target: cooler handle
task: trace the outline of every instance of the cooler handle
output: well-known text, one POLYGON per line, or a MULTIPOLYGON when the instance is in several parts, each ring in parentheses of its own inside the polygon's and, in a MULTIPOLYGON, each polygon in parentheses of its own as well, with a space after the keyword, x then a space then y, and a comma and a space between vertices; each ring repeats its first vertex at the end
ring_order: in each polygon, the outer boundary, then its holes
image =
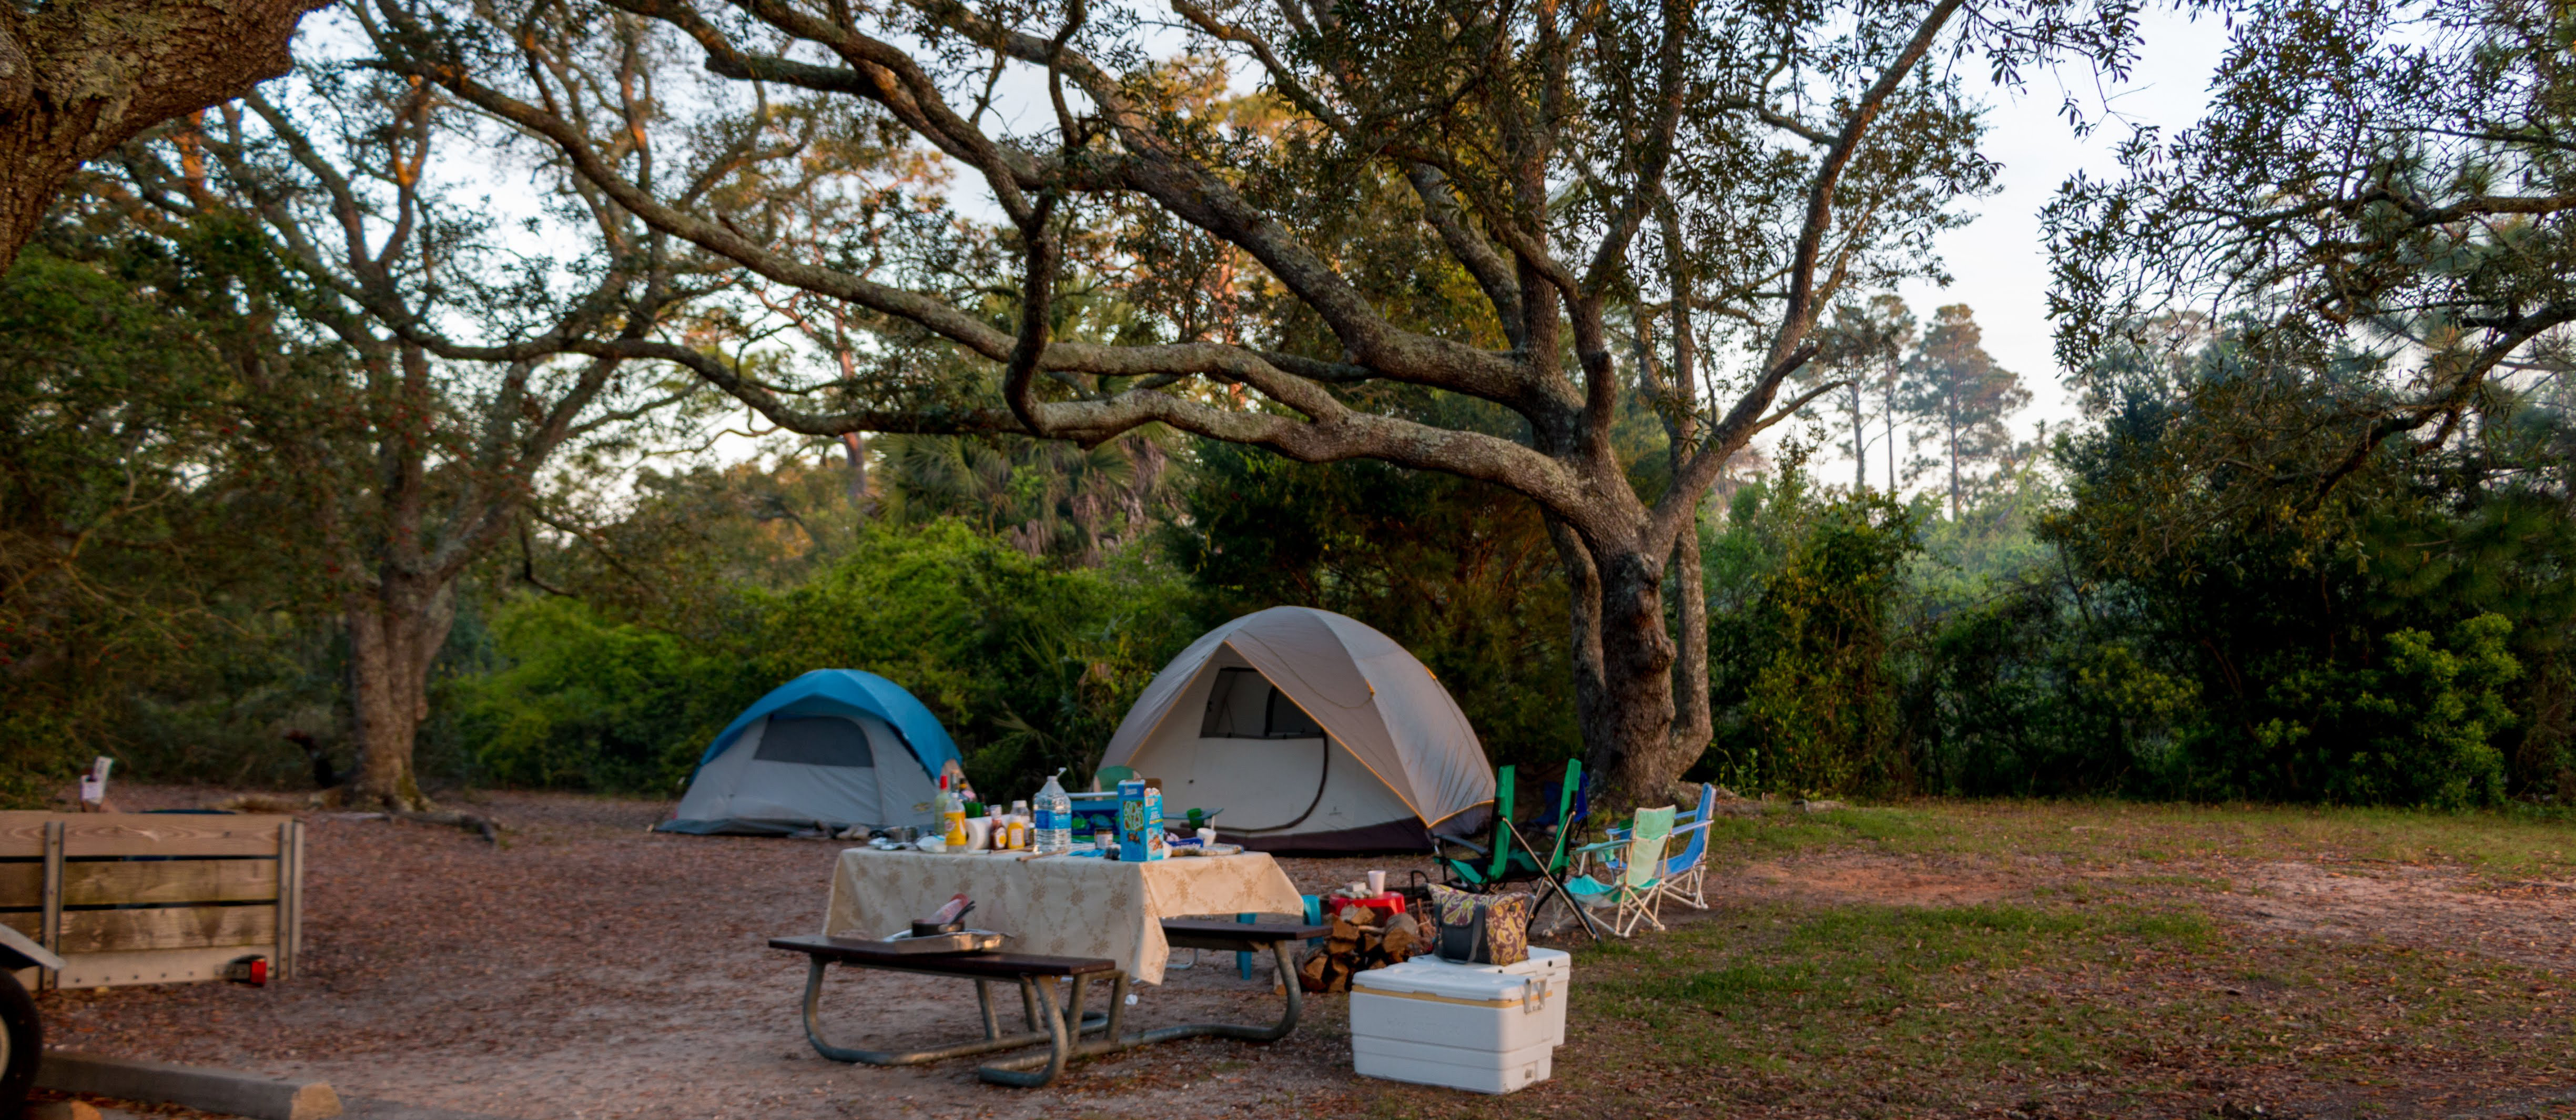
POLYGON ((1525 1015, 1541 1013, 1545 1009, 1548 987, 1547 979, 1534 977, 1525 981, 1523 987, 1522 1009, 1525 1015))

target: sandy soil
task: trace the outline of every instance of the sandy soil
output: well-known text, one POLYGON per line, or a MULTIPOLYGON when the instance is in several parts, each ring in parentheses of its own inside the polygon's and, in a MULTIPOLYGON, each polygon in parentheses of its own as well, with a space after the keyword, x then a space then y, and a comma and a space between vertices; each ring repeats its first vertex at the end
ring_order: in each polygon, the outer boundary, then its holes
MULTIPOLYGON (((308 817, 306 975, 263 990, 207 985, 48 994, 45 1005, 53 1044, 123 1055, 326 1078, 345 1095, 412 1107, 360 1109, 362 1117, 759 1118, 1366 1114, 1379 1090, 1351 1075, 1342 996, 1310 997, 1302 1029, 1274 1047, 1203 1039, 1081 1064, 1053 1089, 1031 1092, 982 1086, 964 1061, 904 1070, 835 1065, 812 1054, 795 1016, 803 962, 765 947, 768 936, 818 929, 837 842, 649 835, 662 804, 556 795, 494 794, 480 807, 512 829, 502 848, 455 829, 317 813, 308 817)), ((1708 880, 1715 915, 1733 901, 1798 899, 1947 906, 2030 898, 2115 881, 2121 890, 2188 894, 2218 917, 2282 933, 2323 938, 2364 937, 2482 953, 2576 977, 2576 882, 2486 883, 2440 868, 2252 862, 2071 870, 2046 861, 1905 858, 1844 850, 1759 861, 1708 880)), ((832 981, 827 1018, 839 1037, 876 1044, 968 1038, 977 1031, 972 995, 958 982, 875 974, 832 981)), ((1214 954, 1143 993, 1130 1022, 1268 1021, 1277 1006, 1266 964, 1248 981, 1214 954)), ((1375 865, 1403 880, 1405 861, 1283 860, 1303 891, 1321 891, 1375 865)), ((167 807, 216 799, 209 791, 127 789, 129 808, 167 807)), ((1552 1085, 1511 1098, 1534 1107, 1580 1106, 1552 1085)))
MULTIPOLYGON (((1082 1065, 1059 1092, 1036 1095, 982 1086, 964 1061, 904 1070, 846 1067, 815 1057, 796 1017, 804 963, 766 947, 767 937, 818 930, 837 842, 649 835, 663 804, 557 795, 494 795, 480 807, 512 830, 501 849, 457 829, 309 814, 305 976, 264 989, 206 985, 54 993, 45 998, 50 1044, 121 1055, 326 1078, 343 1094, 494 1117, 671 1118, 1081 1114, 1095 1103, 1117 1115, 1170 1105, 1205 1114, 1269 1112, 1290 1098, 1325 1106, 1353 1091, 1339 997, 1313 999, 1300 1033, 1256 1056, 1236 1042, 1194 1041, 1082 1065)), ((842 972, 827 991, 827 1023, 841 1039, 875 1045, 970 1038, 979 1031, 971 992, 959 981, 842 972)), ((1141 987, 1131 1024, 1272 1020, 1278 1007, 1268 964, 1242 980, 1230 955, 1207 954, 1159 987, 1141 987)), ((1303 891, 1317 892, 1379 866, 1401 882, 1407 861, 1282 860, 1303 891)), ((121 799, 137 810, 216 800, 217 793, 129 788, 121 799)))

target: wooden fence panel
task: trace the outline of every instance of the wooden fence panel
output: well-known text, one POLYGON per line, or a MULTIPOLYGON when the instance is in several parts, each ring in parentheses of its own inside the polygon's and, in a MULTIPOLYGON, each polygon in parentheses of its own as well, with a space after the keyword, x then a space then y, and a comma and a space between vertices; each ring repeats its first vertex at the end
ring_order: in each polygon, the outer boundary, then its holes
POLYGON ((64 855, 71 859, 118 856, 278 856, 284 817, 271 815, 88 814, 61 815, 64 828, 64 855))
POLYGON ((145 861, 70 861, 64 865, 64 905, 73 906, 128 904, 169 904, 277 900, 281 861, 273 859, 145 861))
POLYGON ((235 946, 274 945, 277 931, 277 913, 273 905, 125 910, 66 911, 63 915, 60 953, 66 956, 88 953, 235 946))
POLYGON ((40 811, 0 811, 0 858, 34 859, 42 857, 45 826, 61 814, 40 811))
POLYGON ((41 907, 44 868, 40 859, 16 862, 0 862, 0 908, 41 907))

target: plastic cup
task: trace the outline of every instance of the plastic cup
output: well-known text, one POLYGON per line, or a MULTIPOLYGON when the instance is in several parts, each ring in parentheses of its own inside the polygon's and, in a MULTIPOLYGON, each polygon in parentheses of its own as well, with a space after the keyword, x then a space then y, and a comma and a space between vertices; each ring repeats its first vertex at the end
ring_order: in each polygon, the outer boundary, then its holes
POLYGON ((1366 884, 1369 895, 1373 897, 1383 895, 1385 891, 1385 881, 1386 873, 1382 870, 1371 870, 1366 873, 1366 884))

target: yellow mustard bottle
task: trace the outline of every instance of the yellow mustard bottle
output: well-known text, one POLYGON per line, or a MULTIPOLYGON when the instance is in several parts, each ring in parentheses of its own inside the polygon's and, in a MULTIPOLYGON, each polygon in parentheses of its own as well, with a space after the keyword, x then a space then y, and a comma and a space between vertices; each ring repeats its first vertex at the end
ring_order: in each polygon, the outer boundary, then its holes
POLYGON ((951 851, 963 851, 970 839, 965 820, 963 799, 947 786, 947 780, 944 775, 941 780, 940 808, 943 821, 944 844, 951 851))

